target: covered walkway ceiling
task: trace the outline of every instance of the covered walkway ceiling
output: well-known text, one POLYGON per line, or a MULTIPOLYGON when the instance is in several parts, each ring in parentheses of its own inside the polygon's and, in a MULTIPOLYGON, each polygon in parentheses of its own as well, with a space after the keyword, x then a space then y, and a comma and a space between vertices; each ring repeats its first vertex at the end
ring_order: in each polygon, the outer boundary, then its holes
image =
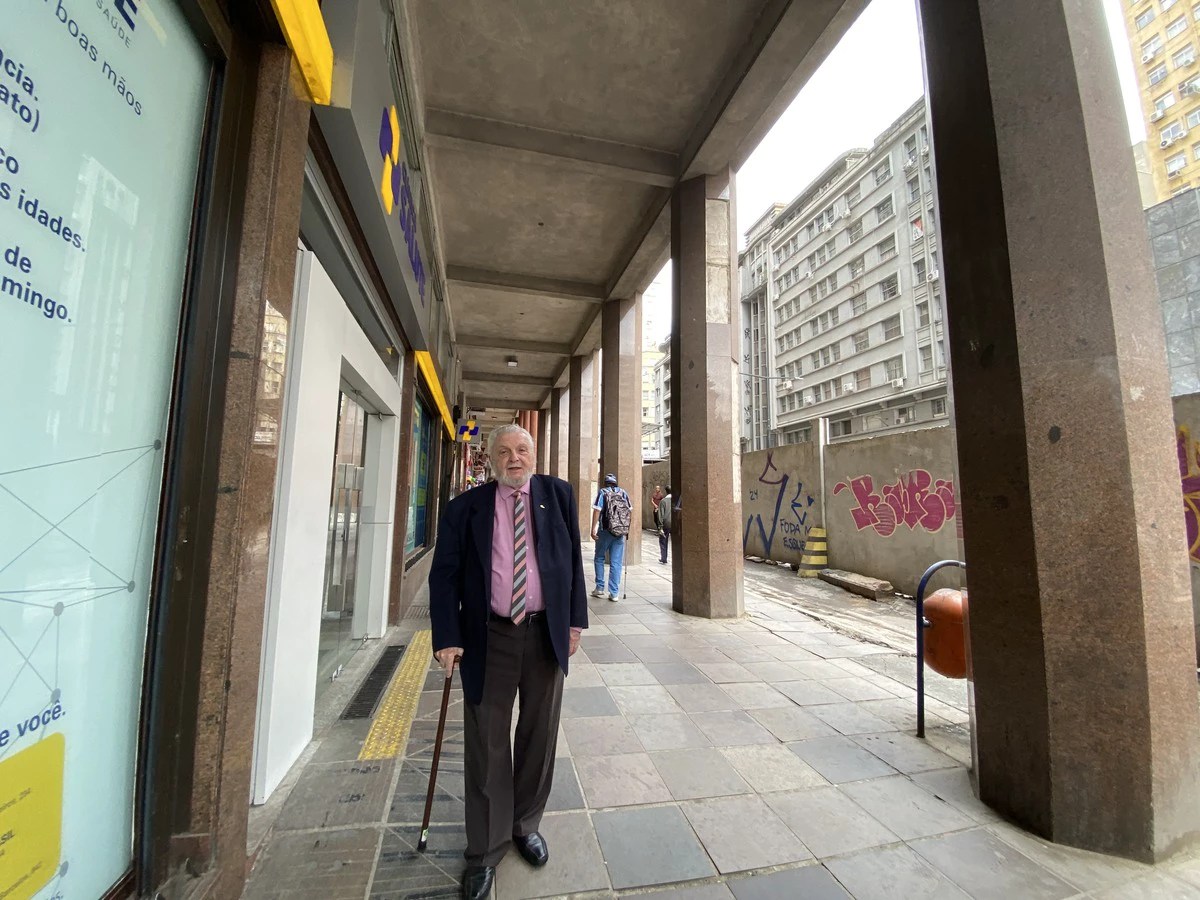
POLYGON ((862 9, 867 0, 409 0, 396 10, 405 30, 425 153, 434 223, 468 406, 488 409, 483 425, 511 420, 514 409, 542 407, 552 387, 566 382, 569 357, 598 347, 601 305, 609 298, 627 298, 646 287, 670 254, 670 191, 680 179, 740 166, 862 9))

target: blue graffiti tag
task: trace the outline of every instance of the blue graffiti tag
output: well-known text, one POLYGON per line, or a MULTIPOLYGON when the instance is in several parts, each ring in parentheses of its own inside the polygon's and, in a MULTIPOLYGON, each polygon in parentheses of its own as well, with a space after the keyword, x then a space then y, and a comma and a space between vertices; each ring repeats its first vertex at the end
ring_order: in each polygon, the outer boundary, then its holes
MULTIPOLYGON (((770 558, 777 530, 784 531, 784 545, 786 549, 798 552, 802 550, 808 529, 807 521, 809 508, 815 503, 815 499, 805 491, 802 482, 797 481, 796 493, 790 503, 790 509, 795 522, 788 520, 780 521, 780 515, 790 476, 780 472, 773 462, 773 451, 768 451, 766 465, 758 480, 761 484, 778 485, 775 507, 771 517, 772 523, 769 535, 760 514, 751 514, 746 521, 743 537, 743 551, 747 549, 752 528, 756 523, 766 556, 770 558), (776 478, 767 478, 772 471, 778 474, 776 478)), ((752 499, 757 499, 758 491, 752 491, 752 499)))

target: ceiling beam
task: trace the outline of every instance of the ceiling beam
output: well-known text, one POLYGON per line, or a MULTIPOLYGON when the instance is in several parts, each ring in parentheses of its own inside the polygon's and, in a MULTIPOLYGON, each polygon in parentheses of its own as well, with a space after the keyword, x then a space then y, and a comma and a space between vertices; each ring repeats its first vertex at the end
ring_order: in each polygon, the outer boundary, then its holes
POLYGON ((434 108, 427 110, 425 119, 426 139, 431 146, 470 151, 483 148, 523 163, 529 163, 611 179, 662 187, 672 187, 677 181, 680 159, 673 153, 462 114, 434 108))
POLYGON ((582 302, 594 305, 601 305, 606 298, 605 285, 513 273, 500 272, 462 266, 452 265, 447 267, 447 281, 451 283, 522 295, 538 295, 582 302))
POLYGON ((568 345, 533 341, 515 340, 506 336, 498 337, 490 337, 479 335, 459 335, 457 340, 458 346, 490 349, 502 352, 537 354, 561 357, 570 356, 572 348, 568 345))
POLYGON ((540 408, 539 400, 522 400, 518 401, 483 397, 473 398, 468 394, 468 408, 475 410, 485 410, 489 412, 496 410, 532 410, 540 408))
POLYGON ((468 381, 512 385, 526 385, 540 387, 550 387, 554 384, 552 378, 523 375, 498 374, 474 371, 464 371, 462 377, 463 381, 468 381))

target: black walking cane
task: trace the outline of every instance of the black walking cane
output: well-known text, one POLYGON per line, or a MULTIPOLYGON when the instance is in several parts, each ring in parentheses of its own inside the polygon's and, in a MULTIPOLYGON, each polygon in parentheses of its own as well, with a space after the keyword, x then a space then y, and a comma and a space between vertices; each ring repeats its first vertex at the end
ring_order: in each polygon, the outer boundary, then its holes
POLYGON ((446 672, 445 682, 433 755, 427 795, 420 837, 417 850, 423 853, 427 847, 429 827, 438 769, 449 700, 453 681, 453 671, 459 657, 455 656, 452 661, 450 669, 446 672))

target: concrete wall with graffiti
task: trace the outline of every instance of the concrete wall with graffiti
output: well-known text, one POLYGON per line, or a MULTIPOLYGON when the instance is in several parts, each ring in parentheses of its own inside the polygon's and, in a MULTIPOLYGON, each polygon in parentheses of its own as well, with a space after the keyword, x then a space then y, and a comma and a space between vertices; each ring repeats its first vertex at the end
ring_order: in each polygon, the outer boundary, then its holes
POLYGON ((742 491, 742 524, 744 553, 788 563, 800 563, 807 530, 820 524, 820 498, 818 448, 814 442, 743 454, 741 475, 742 491))
MULTIPOLYGON (((939 559, 958 558, 962 519, 958 516, 953 437, 949 428, 941 427, 832 444, 826 450, 825 474, 826 506, 830 566, 889 581, 900 591, 914 595, 923 569, 939 559)), ((937 586, 958 585, 956 571, 940 575, 937 586)))
POLYGON ((1198 661, 1200 661, 1200 393, 1173 398, 1176 430, 1176 442, 1182 498, 1182 511, 1184 516, 1191 567, 1193 602, 1196 621, 1196 636, 1198 661))

